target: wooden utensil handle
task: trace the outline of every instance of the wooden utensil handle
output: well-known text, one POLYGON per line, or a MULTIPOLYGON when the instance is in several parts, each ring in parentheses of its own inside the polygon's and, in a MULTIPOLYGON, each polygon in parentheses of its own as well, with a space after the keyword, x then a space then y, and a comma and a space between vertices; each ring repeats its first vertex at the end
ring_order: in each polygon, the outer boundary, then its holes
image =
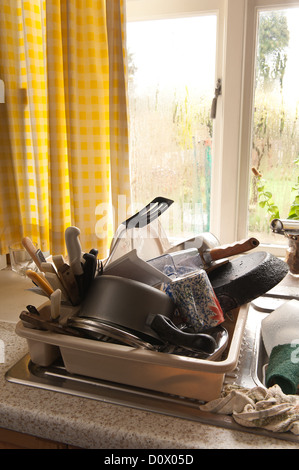
POLYGON ((38 257, 36 251, 37 253, 37 249, 34 245, 32 241, 29 237, 25 237, 22 239, 22 243, 24 247, 30 256, 39 269, 41 269, 41 261, 38 257))
POLYGON ((259 241, 256 238, 252 237, 247 239, 242 240, 229 245, 225 245, 213 248, 214 249, 209 250, 209 254, 212 261, 218 260, 224 258, 225 258, 249 251, 255 248, 259 245, 259 241))

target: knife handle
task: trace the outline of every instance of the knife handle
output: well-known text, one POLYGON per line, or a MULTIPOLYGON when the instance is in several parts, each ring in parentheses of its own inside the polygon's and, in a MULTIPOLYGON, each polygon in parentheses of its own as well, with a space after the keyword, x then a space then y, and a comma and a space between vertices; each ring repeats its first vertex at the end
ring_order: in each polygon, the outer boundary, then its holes
POLYGON ((49 297, 54 291, 52 288, 44 278, 39 274, 34 271, 29 269, 29 270, 26 271, 26 275, 39 287, 43 290, 45 294, 49 297))
POLYGON ((59 289, 61 292, 61 296, 63 301, 67 301, 69 299, 69 295, 67 293, 65 288, 62 283, 61 279, 59 278, 58 274, 50 272, 46 272, 45 274, 45 278, 51 287, 53 288, 54 292, 59 289))
POLYGON ((83 271, 81 263, 81 259, 82 251, 80 241, 79 242, 80 229, 76 227, 72 226, 67 228, 65 231, 65 239, 68 255, 70 265, 75 275, 79 275, 83 274, 83 271))
POLYGON ((41 263, 46 261, 40 249, 37 249, 34 245, 32 241, 29 237, 24 237, 22 240, 22 244, 38 268, 41 270, 41 263))
POLYGON ((67 263, 65 263, 60 267, 58 269, 58 275, 62 283, 66 290, 71 302, 73 305, 77 305, 81 302, 80 295, 77 282, 76 281, 75 277, 71 268, 67 263))
POLYGON ((50 309, 51 307, 51 316, 52 320, 56 320, 60 317, 60 313, 61 295, 61 291, 60 289, 56 289, 50 296, 51 304, 50 309))
POLYGON ((86 261, 83 265, 83 270, 84 272, 82 282, 82 292, 84 299, 86 296, 89 288, 95 276, 96 271, 97 261, 96 257, 91 253, 85 253, 82 258, 86 261))
POLYGON ((225 258, 249 251, 255 248, 259 245, 259 241, 256 238, 252 237, 247 239, 246 239, 233 243, 233 244, 216 247, 208 251, 211 261, 219 260, 220 259, 225 258))

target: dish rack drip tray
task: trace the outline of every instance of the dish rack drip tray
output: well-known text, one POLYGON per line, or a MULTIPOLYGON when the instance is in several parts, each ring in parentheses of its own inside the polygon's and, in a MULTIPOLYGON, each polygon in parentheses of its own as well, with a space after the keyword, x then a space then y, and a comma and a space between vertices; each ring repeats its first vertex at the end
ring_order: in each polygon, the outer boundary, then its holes
MULTIPOLYGON (((124 406, 149 412, 158 413, 178 418, 186 419, 208 425, 212 425, 241 432, 246 432, 271 438, 275 438, 299 443, 299 437, 289 433, 274 433, 266 430, 242 427, 235 422, 231 416, 202 412, 199 407, 203 402, 196 399, 188 398, 122 384, 70 373, 65 368, 62 361, 58 360, 48 367, 38 366, 31 361, 29 353, 6 372, 6 380, 13 383, 76 396, 83 398, 96 400, 120 406, 124 406)), ((235 370, 226 374, 223 384, 234 384, 247 387, 263 386, 261 374, 262 366, 261 361, 265 361, 261 337, 261 322, 265 314, 250 304, 238 364, 235 370)))

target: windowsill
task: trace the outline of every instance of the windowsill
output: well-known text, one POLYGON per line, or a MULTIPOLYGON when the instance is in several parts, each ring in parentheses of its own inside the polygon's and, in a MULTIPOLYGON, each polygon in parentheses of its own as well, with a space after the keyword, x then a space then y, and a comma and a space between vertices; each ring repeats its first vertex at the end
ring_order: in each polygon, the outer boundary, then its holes
POLYGON ((31 304, 37 306, 43 303, 44 299, 43 297, 29 290, 29 289, 33 287, 32 281, 25 277, 20 276, 7 267, 7 268, 0 270, 0 321, 15 323, 19 320, 19 316, 22 310, 26 308, 27 305, 31 304))

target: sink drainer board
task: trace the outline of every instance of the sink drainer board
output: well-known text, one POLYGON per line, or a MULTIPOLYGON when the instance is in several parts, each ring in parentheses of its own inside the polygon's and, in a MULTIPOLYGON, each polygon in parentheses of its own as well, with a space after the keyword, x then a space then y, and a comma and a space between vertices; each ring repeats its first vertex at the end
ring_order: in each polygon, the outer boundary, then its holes
MULTIPOLYGON (((29 353, 6 372, 6 380, 13 383, 62 393, 133 408, 171 416, 238 431, 299 443, 299 437, 289 432, 285 433, 276 433, 261 429, 248 428, 238 425, 231 416, 203 412, 198 408, 203 401, 150 390, 129 385, 121 384, 71 373, 66 370, 60 358, 50 366, 46 367, 38 366, 31 361, 29 353)), ((248 312, 237 368, 225 375, 224 384, 235 384, 247 387, 262 386, 262 372, 263 366, 268 360, 263 347, 261 336, 261 320, 268 314, 250 305, 248 312)))

